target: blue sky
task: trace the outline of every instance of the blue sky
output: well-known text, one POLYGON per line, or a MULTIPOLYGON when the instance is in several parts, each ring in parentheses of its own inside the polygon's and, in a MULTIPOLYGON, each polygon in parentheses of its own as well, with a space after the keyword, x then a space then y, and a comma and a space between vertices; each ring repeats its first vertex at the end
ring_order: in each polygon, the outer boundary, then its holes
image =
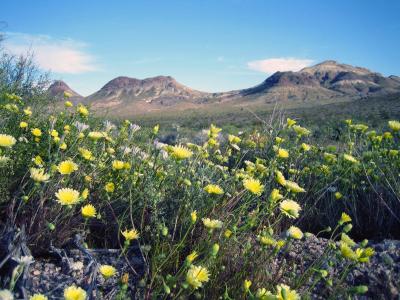
POLYGON ((2 2, 0 21, 6 22, 7 26, 0 26, 0 30, 7 32, 5 48, 16 54, 32 48, 42 69, 52 69, 52 78, 65 80, 71 87, 83 95, 87 95, 97 90, 114 77, 122 75, 139 78, 161 75, 170 75, 189 87, 205 91, 224 91, 257 85, 276 70, 297 70, 302 67, 328 59, 369 68, 387 75, 393 74, 400 75, 400 0, 372 1, 365 0, 341 1, 310 1, 224 0, 174 0, 164 1, 158 0, 90 1, 15 0, 2 2))

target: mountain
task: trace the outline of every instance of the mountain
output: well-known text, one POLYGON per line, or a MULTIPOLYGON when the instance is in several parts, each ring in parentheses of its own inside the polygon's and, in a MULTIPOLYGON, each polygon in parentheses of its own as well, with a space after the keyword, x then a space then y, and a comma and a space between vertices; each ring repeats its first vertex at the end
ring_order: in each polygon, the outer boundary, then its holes
MULTIPOLYGON (((362 99, 374 96, 383 96, 400 92, 400 77, 394 75, 387 77, 364 68, 339 63, 335 61, 330 60, 305 68, 297 72, 277 72, 273 74, 260 84, 250 88, 218 93, 208 93, 195 90, 181 84, 169 76, 160 76, 143 79, 139 79, 127 77, 118 77, 108 82, 98 91, 82 100, 96 110, 109 112, 118 115, 128 115, 167 110, 176 111, 188 109, 197 109, 214 105, 221 105, 226 107, 233 106, 265 105, 279 103, 297 104, 306 103, 314 105, 343 101, 362 99)), ((66 90, 76 97, 81 97, 61 81, 57 81, 50 88, 52 94, 59 95, 66 90)))
POLYGON ((352 99, 363 98, 371 96, 377 96, 395 93, 400 91, 400 78, 396 76, 385 77, 378 73, 372 72, 367 69, 339 63, 330 60, 321 63, 314 66, 305 68, 297 72, 276 72, 259 85, 252 88, 239 91, 238 94, 243 97, 264 99, 266 102, 295 100, 302 101, 310 101, 322 99, 352 99))
POLYGON ((110 81, 106 84, 98 91, 86 98, 85 102, 90 103, 93 108, 102 109, 106 108, 111 109, 126 108, 126 106, 134 105, 149 109, 156 109, 160 107, 165 107, 178 105, 193 106, 196 102, 200 102, 210 98, 210 94, 189 88, 179 83, 173 78, 169 76, 156 76, 158 77, 147 78, 142 80, 128 77, 118 77, 110 81))
POLYGON ((77 101, 82 99, 83 97, 79 94, 70 88, 65 82, 60 80, 56 80, 50 85, 48 89, 48 93, 53 97, 60 100, 65 98, 64 97, 64 93, 68 93, 72 96, 70 98, 77 101))

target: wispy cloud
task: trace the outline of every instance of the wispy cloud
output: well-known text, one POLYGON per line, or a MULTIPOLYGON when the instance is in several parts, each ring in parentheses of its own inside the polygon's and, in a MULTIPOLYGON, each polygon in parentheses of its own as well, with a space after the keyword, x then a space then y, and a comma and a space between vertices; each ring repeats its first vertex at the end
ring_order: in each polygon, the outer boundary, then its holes
POLYGON ((270 74, 274 73, 278 71, 298 71, 305 67, 310 66, 313 62, 313 60, 307 59, 302 59, 287 57, 289 58, 272 58, 261 60, 251 61, 247 63, 247 67, 252 70, 270 74))
POLYGON ((93 55, 86 51, 87 45, 85 43, 71 39, 59 39, 46 35, 34 35, 22 33, 7 33, 7 38, 5 41, 5 49, 11 53, 16 55, 25 54, 28 52, 33 52, 35 62, 43 69, 57 73, 68 74, 73 74, 91 72, 99 70, 99 67, 93 55))

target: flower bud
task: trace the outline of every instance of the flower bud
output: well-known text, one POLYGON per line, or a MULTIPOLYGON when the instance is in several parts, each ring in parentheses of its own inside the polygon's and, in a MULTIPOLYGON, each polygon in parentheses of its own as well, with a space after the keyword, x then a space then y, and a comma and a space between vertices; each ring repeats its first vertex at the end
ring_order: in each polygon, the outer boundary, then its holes
POLYGON ((344 226, 343 231, 346 233, 350 231, 351 231, 352 227, 353 227, 352 224, 346 224, 348 225, 344 226))
POLYGON ((360 286, 356 286, 351 289, 351 293, 352 292, 356 294, 364 294, 368 291, 368 287, 364 285, 358 285, 360 286))
POLYGON ((218 244, 216 243, 212 246, 211 255, 215 257, 218 253, 219 252, 219 248, 220 248, 218 244))

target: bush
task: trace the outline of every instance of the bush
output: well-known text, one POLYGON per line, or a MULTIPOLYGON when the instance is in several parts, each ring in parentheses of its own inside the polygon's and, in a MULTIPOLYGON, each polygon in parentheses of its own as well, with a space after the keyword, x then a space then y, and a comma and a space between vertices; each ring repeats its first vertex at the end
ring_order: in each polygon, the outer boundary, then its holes
MULTIPOLYGON (((392 121, 392 132, 381 135, 366 132, 365 126, 348 122, 348 142, 345 148, 321 147, 307 144, 309 130, 296 124, 294 120, 272 122, 263 132, 254 131, 247 135, 223 137, 220 129, 212 125, 203 144, 168 145, 157 142, 158 126, 146 130, 128 121, 117 125, 92 118, 84 105, 74 106, 66 100, 63 111, 54 111, 46 118, 41 117, 41 112, 29 109, 24 98, 8 93, 1 96, 0 115, 3 121, 0 134, 1 164, 1 197, 1 219, 27 230, 29 245, 36 255, 45 253, 52 244, 62 248, 77 232, 84 236, 88 247, 120 248, 124 254, 131 241, 139 241, 147 266, 137 296, 147 298, 198 296, 208 298, 220 295, 229 298, 255 297, 262 299, 273 293, 279 299, 288 295, 293 299, 310 294, 317 284, 323 284, 325 296, 350 294, 352 290, 342 283, 352 266, 368 261, 373 252, 364 242, 358 245, 347 235, 353 224, 361 233, 363 224, 370 226, 394 226, 394 219, 381 220, 368 212, 368 207, 385 208, 387 216, 396 213, 397 178, 399 163, 398 153, 395 147, 398 138, 397 123, 392 121), (314 222, 312 229, 321 228, 328 239, 322 256, 309 265, 299 269, 294 262, 279 261, 279 267, 267 273, 268 263, 289 251, 294 243, 308 238, 303 232, 309 222, 314 222), (327 265, 339 264, 342 260, 346 265, 338 274, 329 273, 327 265), (301 270, 301 274, 294 275, 293 270, 301 270), (373 192, 381 196, 377 202, 373 192)), ((383 217, 384 211, 375 211, 383 217)))

